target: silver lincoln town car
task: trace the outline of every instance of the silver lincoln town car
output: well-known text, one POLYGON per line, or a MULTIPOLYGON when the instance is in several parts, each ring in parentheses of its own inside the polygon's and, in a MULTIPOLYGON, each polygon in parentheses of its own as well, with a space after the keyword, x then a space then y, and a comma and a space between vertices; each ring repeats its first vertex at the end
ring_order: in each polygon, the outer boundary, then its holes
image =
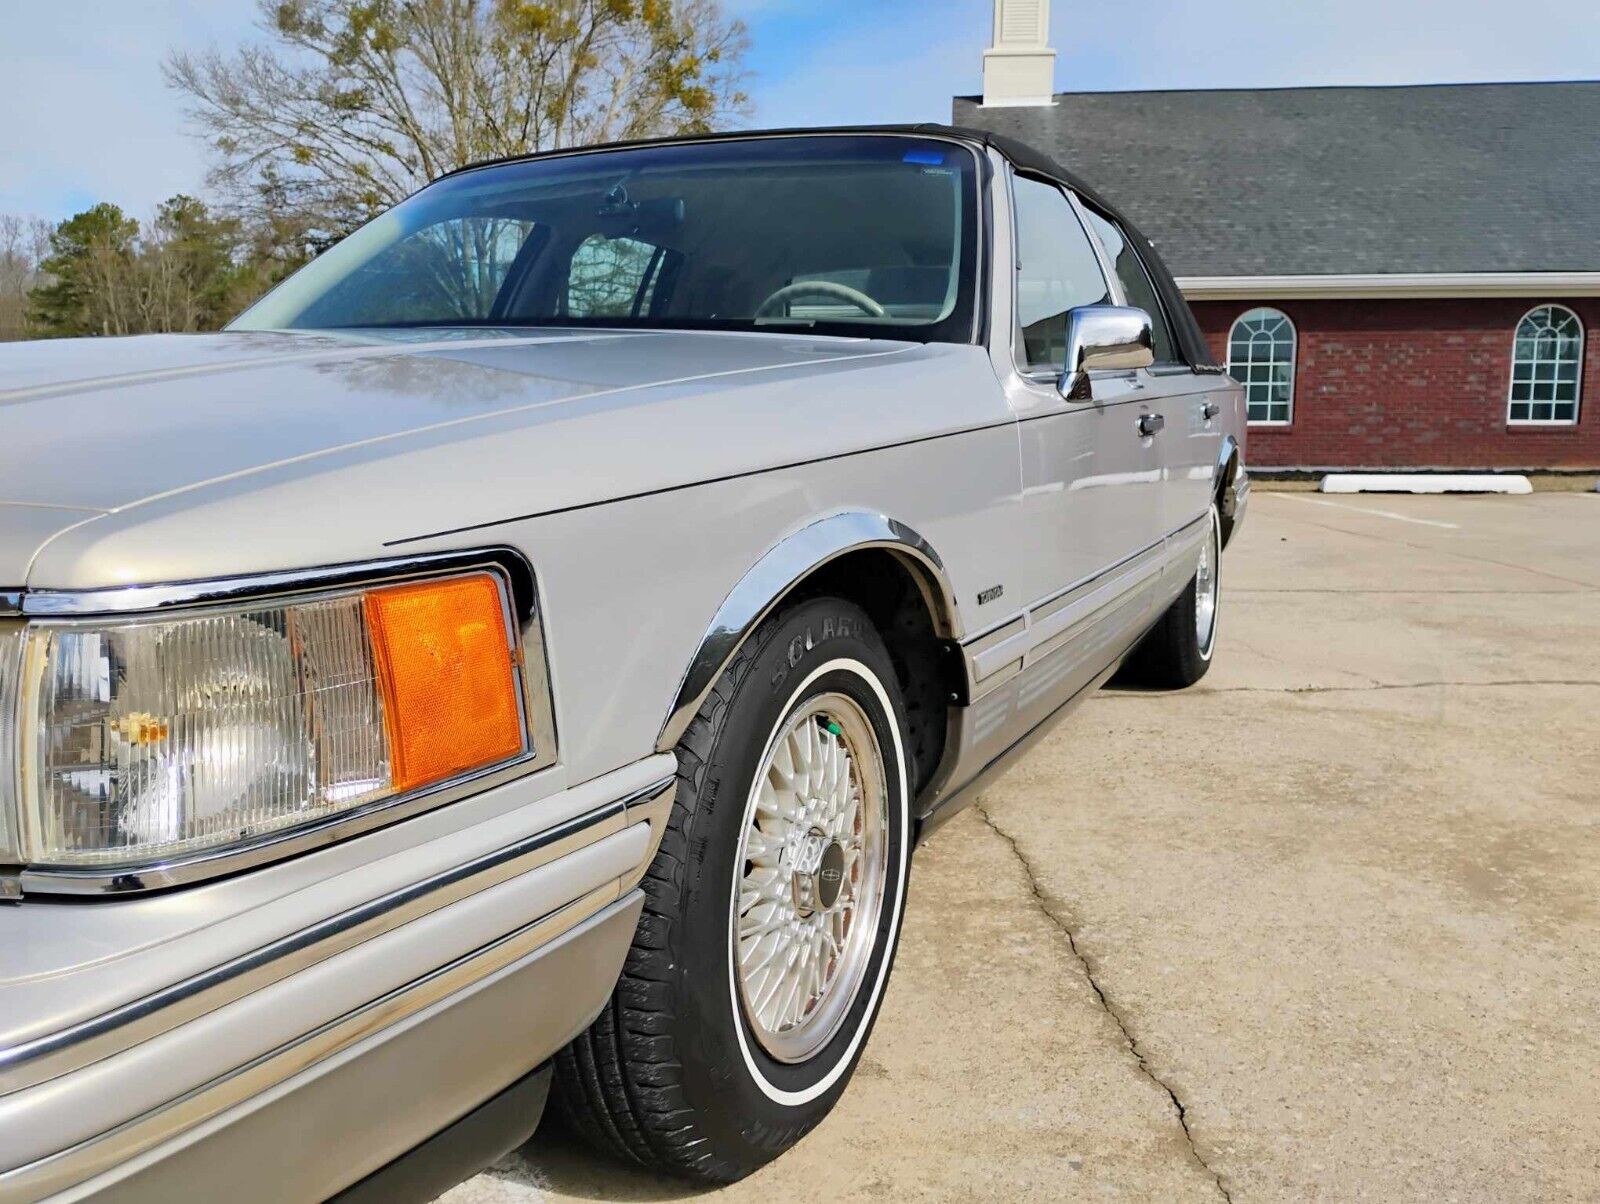
POLYGON ((976 131, 917 126, 689 138, 531 156, 450 173, 330 249, 218 334, 10 344, 0 362, 0 1200, 386 1201, 430 1198, 527 1138, 551 1096, 572 1127, 606 1152, 702 1181, 736 1181, 818 1125, 843 1093, 879 1010, 902 922, 913 848, 1077 702, 1112 676, 1173 689, 1205 674, 1217 639, 1220 558, 1246 507, 1242 390, 1219 369, 1153 245, 1093 190, 1029 147, 976 131))

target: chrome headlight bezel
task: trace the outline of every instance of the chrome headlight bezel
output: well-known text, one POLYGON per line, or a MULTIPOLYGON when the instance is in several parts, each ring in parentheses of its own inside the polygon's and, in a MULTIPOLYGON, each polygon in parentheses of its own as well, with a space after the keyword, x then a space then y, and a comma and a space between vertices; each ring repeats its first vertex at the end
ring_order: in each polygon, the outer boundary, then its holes
POLYGON ((558 754, 548 663, 536 579, 525 557, 513 547, 491 547, 245 576, 96 590, 29 590, 0 594, 0 899, 25 894, 117 894, 153 890, 193 883, 287 858, 399 821, 552 765, 558 754), (28 864, 21 857, 20 811, 23 804, 25 744, 36 727, 30 720, 24 633, 41 627, 91 630, 98 624, 196 617, 277 605, 301 604, 362 589, 422 582, 476 571, 491 573, 499 580, 527 746, 519 756, 252 838, 168 858, 107 862, 91 866, 28 864))

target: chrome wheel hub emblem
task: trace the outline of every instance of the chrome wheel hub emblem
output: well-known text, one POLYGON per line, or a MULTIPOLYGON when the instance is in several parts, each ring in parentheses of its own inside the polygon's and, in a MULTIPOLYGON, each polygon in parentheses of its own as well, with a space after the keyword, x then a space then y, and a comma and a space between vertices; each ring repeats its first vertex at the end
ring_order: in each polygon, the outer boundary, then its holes
POLYGON ((791 863, 793 867, 791 882, 796 909, 801 917, 808 918, 820 911, 828 911, 836 906, 841 895, 846 861, 844 846, 819 829, 815 828, 803 834, 791 863))

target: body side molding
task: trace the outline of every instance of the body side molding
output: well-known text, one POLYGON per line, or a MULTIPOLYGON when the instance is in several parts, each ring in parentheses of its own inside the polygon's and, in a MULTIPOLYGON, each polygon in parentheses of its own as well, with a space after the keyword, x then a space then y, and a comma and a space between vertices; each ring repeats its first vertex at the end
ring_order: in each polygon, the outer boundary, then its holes
POLYGON ((819 568, 848 553, 873 549, 885 549, 900 558, 911 571, 932 617, 936 632, 944 638, 960 639, 961 625, 954 592, 939 556, 916 530, 885 515, 864 511, 845 511, 817 520, 787 536, 768 551, 745 573, 719 607, 680 683, 672 707, 658 735, 657 751, 672 750, 723 670, 747 638, 800 581, 819 568))

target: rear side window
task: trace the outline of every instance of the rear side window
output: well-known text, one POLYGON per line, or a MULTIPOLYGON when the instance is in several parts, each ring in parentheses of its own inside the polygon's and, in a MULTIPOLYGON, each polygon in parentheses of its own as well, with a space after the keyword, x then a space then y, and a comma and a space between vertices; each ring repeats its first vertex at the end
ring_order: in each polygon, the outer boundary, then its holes
POLYGON ((1130 240, 1117 223, 1085 205, 1089 221, 1113 265, 1129 305, 1145 310, 1150 316, 1152 323, 1154 360, 1156 364, 1183 364, 1183 360, 1177 351, 1171 328, 1151 279, 1130 240))
POLYGON ((627 237, 610 238, 597 233, 585 239, 576 249, 572 258, 565 293, 565 315, 578 318, 603 317, 634 317, 648 312, 651 296, 661 263, 661 250, 650 243, 627 237))
POLYGON ((1067 312, 1079 306, 1110 303, 1107 285, 1091 243, 1067 196, 1056 186, 1018 175, 1014 180, 1015 215, 1017 244, 1017 313, 1026 368, 1061 370, 1064 364, 1067 312))

